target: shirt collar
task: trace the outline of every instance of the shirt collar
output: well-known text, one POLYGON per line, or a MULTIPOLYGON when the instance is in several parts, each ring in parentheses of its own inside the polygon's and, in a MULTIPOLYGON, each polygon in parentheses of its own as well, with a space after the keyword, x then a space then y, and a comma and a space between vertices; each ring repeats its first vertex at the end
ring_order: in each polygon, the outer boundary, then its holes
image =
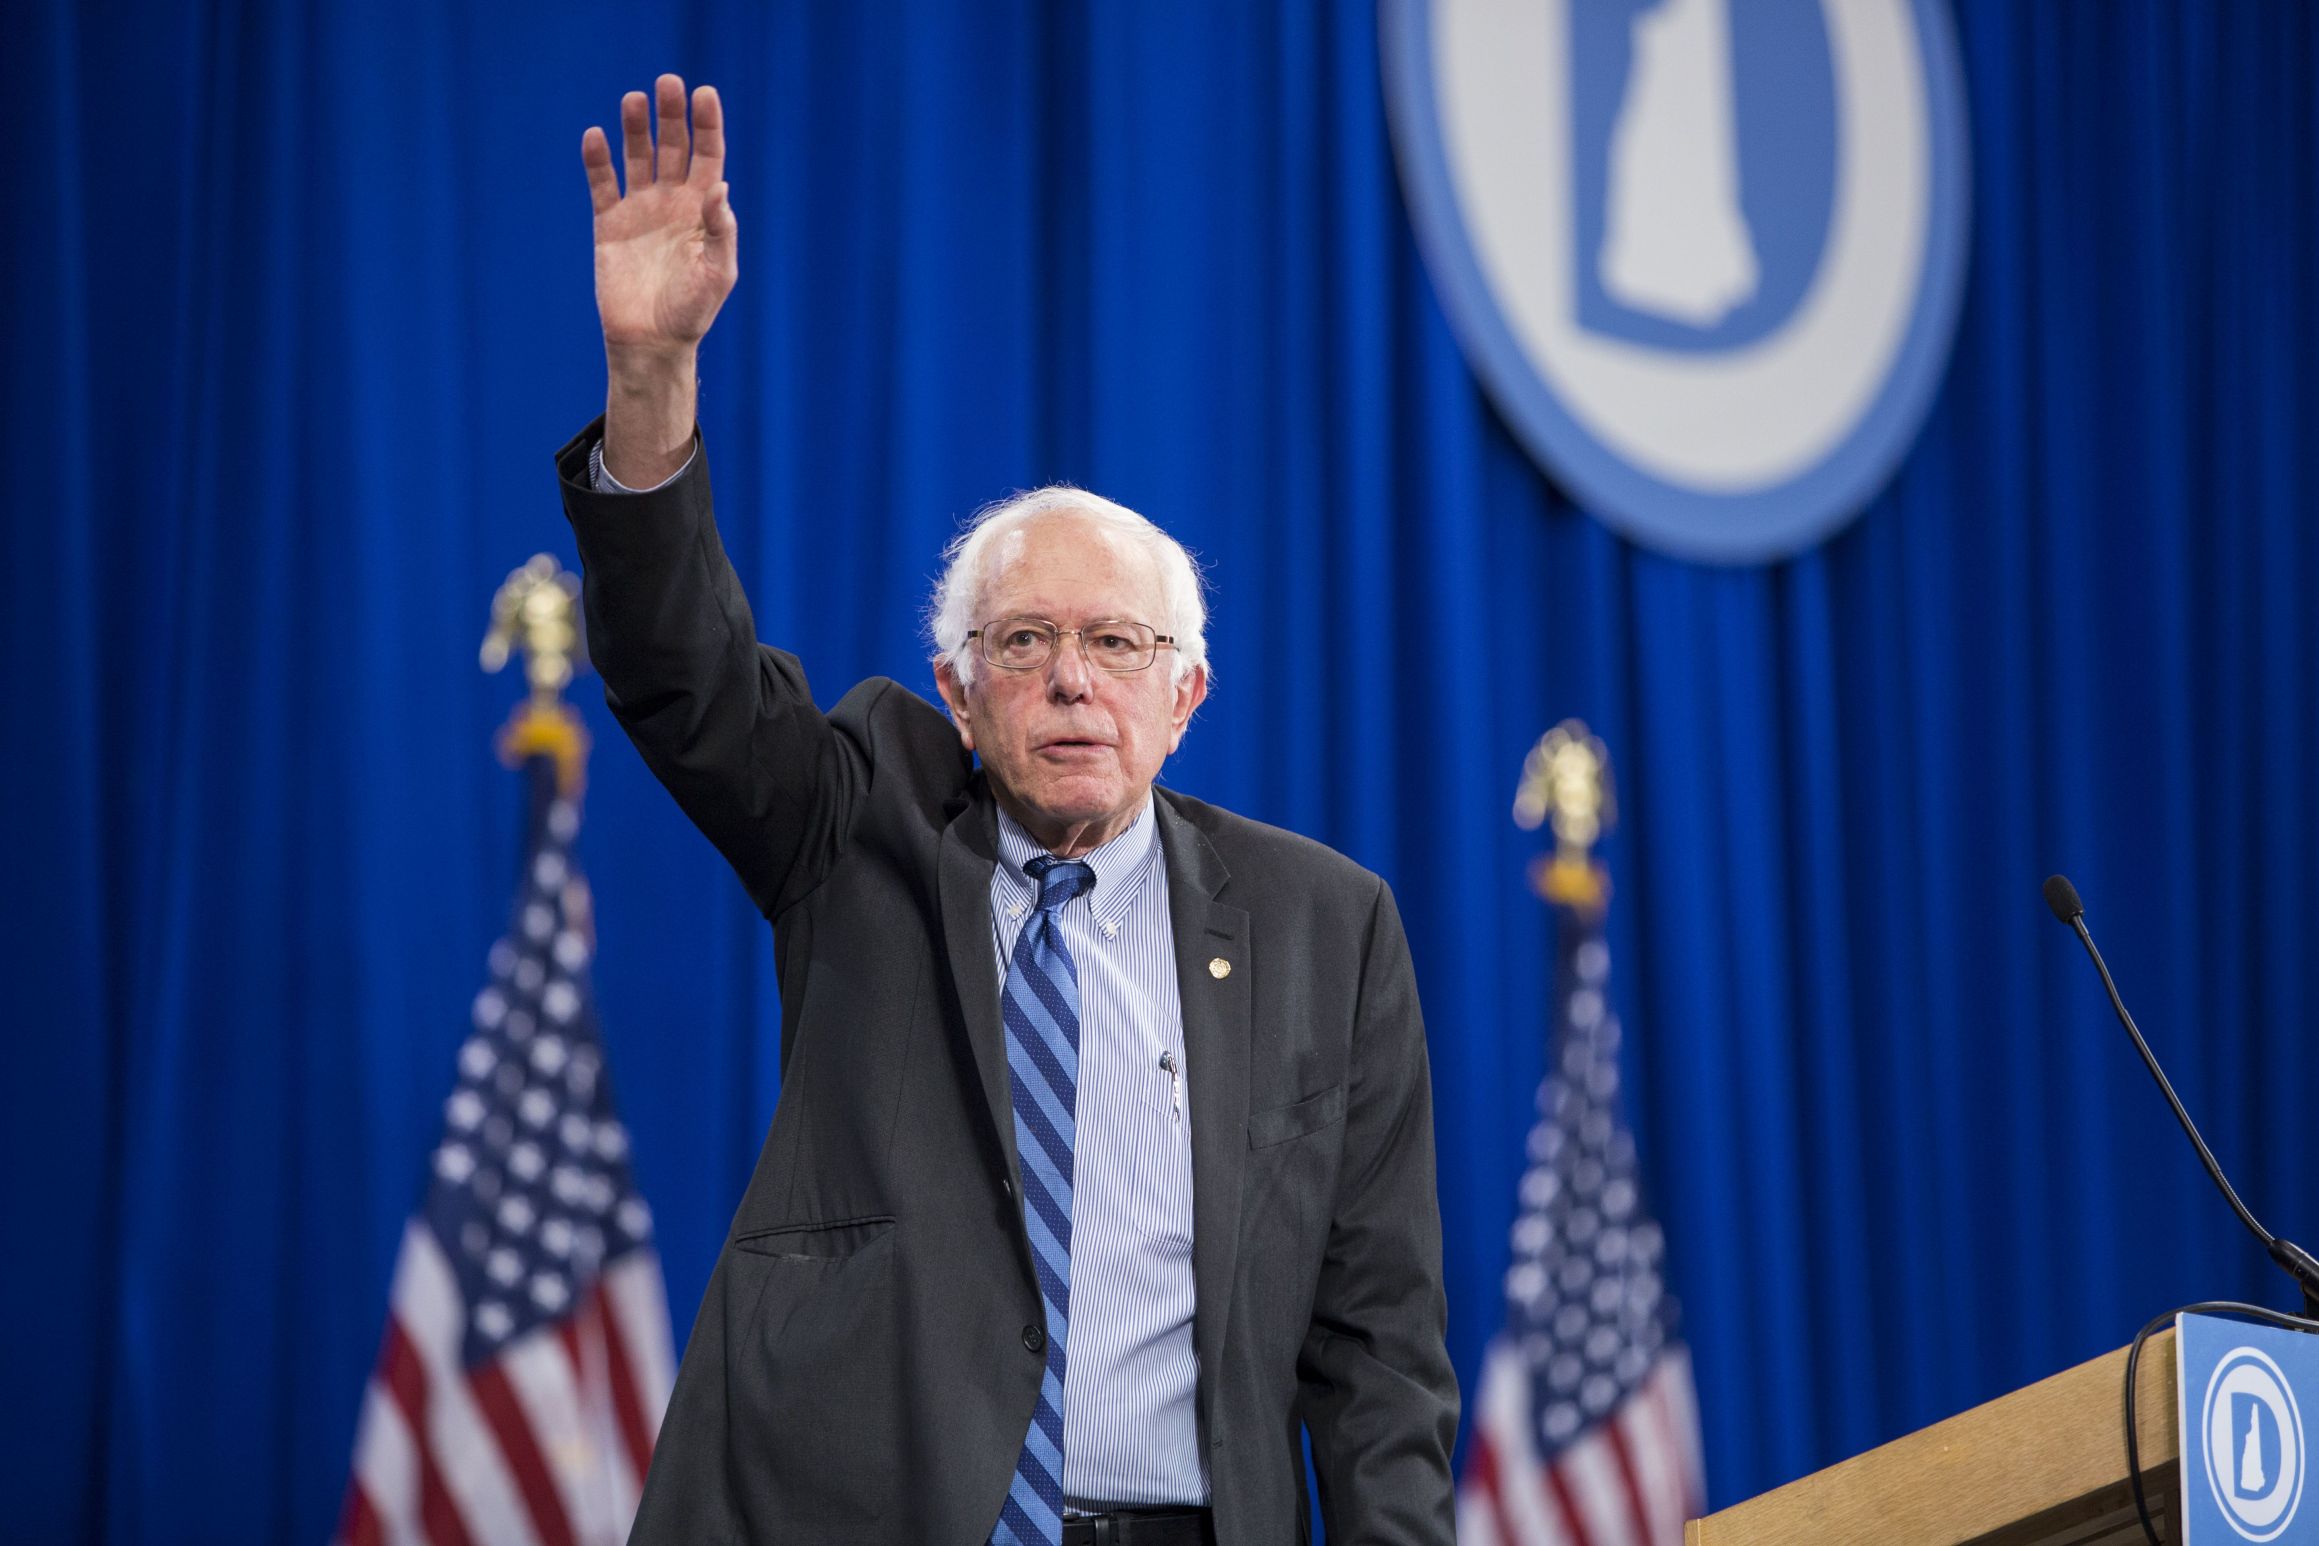
MULTIPOLYGON (((1160 852, 1153 796, 1148 793, 1140 812, 1124 831, 1079 859, 1094 870, 1096 881, 1085 898, 1106 934, 1113 932, 1135 900, 1160 852)), ((1002 808, 998 810, 1000 867, 1011 889, 1018 889, 1027 897, 1036 897, 1038 886, 1026 873, 1026 863, 1047 851, 1002 808)))

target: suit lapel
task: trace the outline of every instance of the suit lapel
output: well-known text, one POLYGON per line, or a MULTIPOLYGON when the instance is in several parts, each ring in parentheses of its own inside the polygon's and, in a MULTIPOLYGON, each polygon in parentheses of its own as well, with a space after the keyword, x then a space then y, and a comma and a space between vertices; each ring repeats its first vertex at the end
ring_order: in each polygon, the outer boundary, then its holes
POLYGON ((1012 1113, 1005 1035, 1000 1013, 990 909, 992 877, 997 860, 997 811, 982 781, 977 779, 963 806, 942 833, 938 857, 938 884, 946 947, 969 1042, 993 1126, 1004 1155, 1009 1183, 1019 1193, 1020 1182, 1012 1113))
POLYGON ((1194 1187, 1195 1347, 1199 1362, 1198 1408, 1203 1439, 1211 1430, 1216 1373, 1222 1366, 1225 1331, 1235 1273, 1246 1157, 1252 1001, 1248 914, 1216 899, 1230 875, 1204 835, 1174 809, 1165 791, 1154 791, 1169 880, 1169 902, 1185 1039, 1194 1187))

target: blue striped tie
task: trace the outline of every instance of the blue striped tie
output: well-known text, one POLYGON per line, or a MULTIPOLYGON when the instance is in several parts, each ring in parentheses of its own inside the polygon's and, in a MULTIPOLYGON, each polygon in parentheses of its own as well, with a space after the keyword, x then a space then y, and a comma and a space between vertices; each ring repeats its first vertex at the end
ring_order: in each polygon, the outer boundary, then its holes
POLYGON ((1080 1009, 1076 968, 1060 933, 1057 916, 1061 907, 1095 884, 1091 867, 1042 854, 1024 867, 1040 888, 1035 911, 1018 934, 1002 997, 1025 1220, 1045 1309, 1045 1367, 1039 1398, 993 1539, 994 1546, 1059 1546, 1063 1507, 1063 1407, 1067 1341, 1080 1009))

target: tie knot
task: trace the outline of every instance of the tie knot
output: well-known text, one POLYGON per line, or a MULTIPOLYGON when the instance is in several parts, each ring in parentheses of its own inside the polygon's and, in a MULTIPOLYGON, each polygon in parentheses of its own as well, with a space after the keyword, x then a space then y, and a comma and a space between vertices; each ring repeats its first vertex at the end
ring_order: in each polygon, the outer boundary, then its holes
POLYGON ((1092 887, 1095 881, 1094 871, 1086 863, 1064 860, 1051 855, 1040 855, 1025 863, 1026 873, 1040 886, 1036 906, 1040 912, 1053 912, 1092 887))

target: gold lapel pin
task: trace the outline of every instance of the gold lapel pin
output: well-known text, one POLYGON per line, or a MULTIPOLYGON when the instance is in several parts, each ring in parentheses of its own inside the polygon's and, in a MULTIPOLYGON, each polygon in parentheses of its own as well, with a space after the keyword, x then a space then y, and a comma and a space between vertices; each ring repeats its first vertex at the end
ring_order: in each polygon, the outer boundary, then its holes
POLYGON ((1212 977, 1219 980, 1228 976, 1232 969, 1231 963, 1224 957, 1212 958, 1208 964, 1208 968, 1212 977))

